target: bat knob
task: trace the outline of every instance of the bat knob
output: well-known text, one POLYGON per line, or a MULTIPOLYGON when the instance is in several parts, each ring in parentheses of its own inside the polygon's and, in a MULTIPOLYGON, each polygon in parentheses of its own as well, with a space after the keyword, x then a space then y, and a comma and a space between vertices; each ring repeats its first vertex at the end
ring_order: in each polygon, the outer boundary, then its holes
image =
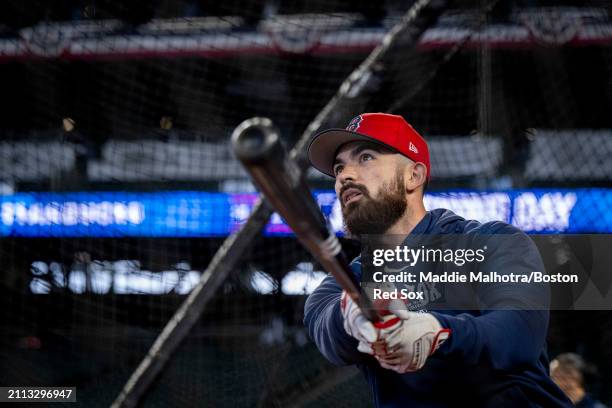
POLYGON ((255 117, 246 120, 239 124, 232 133, 231 139, 234 151, 239 160, 246 163, 253 163, 262 162, 274 158, 278 159, 282 157, 284 151, 281 144, 278 130, 270 119, 261 117, 255 117))

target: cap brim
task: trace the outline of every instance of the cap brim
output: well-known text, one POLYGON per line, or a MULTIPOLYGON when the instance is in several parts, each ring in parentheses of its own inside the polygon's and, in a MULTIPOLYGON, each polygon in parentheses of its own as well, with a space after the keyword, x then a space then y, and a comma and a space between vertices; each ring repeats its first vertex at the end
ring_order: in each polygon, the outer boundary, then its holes
POLYGON ((343 129, 328 129, 315 135, 311 141, 308 148, 308 158, 312 166, 323 173, 335 178, 333 171, 333 166, 336 154, 339 148, 343 145, 350 142, 363 140, 381 145, 393 150, 395 150, 380 141, 369 136, 343 129))

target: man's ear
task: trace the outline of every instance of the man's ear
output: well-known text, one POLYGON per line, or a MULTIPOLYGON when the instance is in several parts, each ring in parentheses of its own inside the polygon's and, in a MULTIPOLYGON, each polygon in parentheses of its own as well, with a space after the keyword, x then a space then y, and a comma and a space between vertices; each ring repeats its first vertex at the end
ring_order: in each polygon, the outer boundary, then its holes
POLYGON ((405 187, 407 192, 412 192, 414 191, 426 183, 427 175, 427 169, 423 163, 418 162, 411 165, 407 165, 404 170, 404 175, 405 187))

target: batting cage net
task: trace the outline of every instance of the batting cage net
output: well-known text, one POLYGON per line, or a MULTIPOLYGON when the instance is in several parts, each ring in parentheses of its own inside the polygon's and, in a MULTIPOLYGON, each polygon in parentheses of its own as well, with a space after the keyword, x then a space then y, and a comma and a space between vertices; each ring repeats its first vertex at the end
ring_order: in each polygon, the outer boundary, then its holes
MULTIPOLYGON (((4 102, 0 132, 0 259, 2 263, 0 307, 0 385, 77 386, 78 405, 91 407, 111 405, 164 327, 202 279, 223 276, 209 287, 201 313, 142 397, 142 406, 372 406, 367 383, 355 367, 334 367, 319 354, 302 322, 305 299, 327 274, 297 241, 279 216, 261 208, 255 188, 232 153, 229 138, 236 125, 249 117, 262 116, 272 119, 288 149, 297 144, 295 154, 303 167, 304 146, 316 130, 344 126, 360 112, 385 112, 403 115, 430 143, 432 178, 425 201, 428 208, 446 207, 467 218, 506 221, 530 233, 612 233, 612 160, 612 81, 612 27, 608 2, 505 2, 383 1, 379 2, 317 1, 234 1, 162 0, 148 2, 124 1, 10 2, 0 20, 0 81, 4 102)), ((612 378, 610 313, 596 312, 553 312, 548 347, 552 355, 575 350, 598 364, 601 377, 592 386, 602 400, 612 401, 611 391, 597 386, 612 378)), ((331 178, 305 168, 307 180, 332 227, 341 235, 342 221, 331 178)), ((350 258, 359 254, 359 243, 341 239, 350 258)))

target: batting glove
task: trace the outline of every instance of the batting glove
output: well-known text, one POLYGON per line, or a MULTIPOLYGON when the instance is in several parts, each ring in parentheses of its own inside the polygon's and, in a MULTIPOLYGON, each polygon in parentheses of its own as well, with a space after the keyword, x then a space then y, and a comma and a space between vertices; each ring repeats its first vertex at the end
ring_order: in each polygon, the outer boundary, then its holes
POLYGON ((378 330, 374 326, 363 314, 358 306, 347 293, 347 292, 343 290, 340 301, 340 307, 343 318, 343 326, 346 332, 351 336, 359 340, 358 350, 365 353, 373 354, 371 345, 370 344, 375 342, 378 338, 378 330))
MULTIPOLYGON (((379 329, 379 341, 385 341, 385 353, 374 353, 376 358, 382 367, 402 374, 419 370, 424 366, 428 357, 433 354, 450 335, 450 329, 444 329, 435 317, 429 313, 420 313, 403 310, 397 310, 393 316, 397 316, 396 320, 386 317, 387 321, 394 323, 379 329)), ((384 321, 376 325, 384 325, 384 321)))
MULTIPOLYGON (((382 321, 374 324, 365 317, 359 307, 351 298, 346 291, 342 291, 340 304, 343 317, 343 326, 346 332, 351 336, 359 340, 358 347, 359 351, 367 354, 385 356, 387 353, 387 344, 381 337, 381 329, 390 329, 397 326, 401 323, 401 319, 387 311, 381 310, 384 315, 382 321)), ((405 312, 405 305, 402 301, 393 301, 385 303, 384 307, 399 313, 405 312)))

